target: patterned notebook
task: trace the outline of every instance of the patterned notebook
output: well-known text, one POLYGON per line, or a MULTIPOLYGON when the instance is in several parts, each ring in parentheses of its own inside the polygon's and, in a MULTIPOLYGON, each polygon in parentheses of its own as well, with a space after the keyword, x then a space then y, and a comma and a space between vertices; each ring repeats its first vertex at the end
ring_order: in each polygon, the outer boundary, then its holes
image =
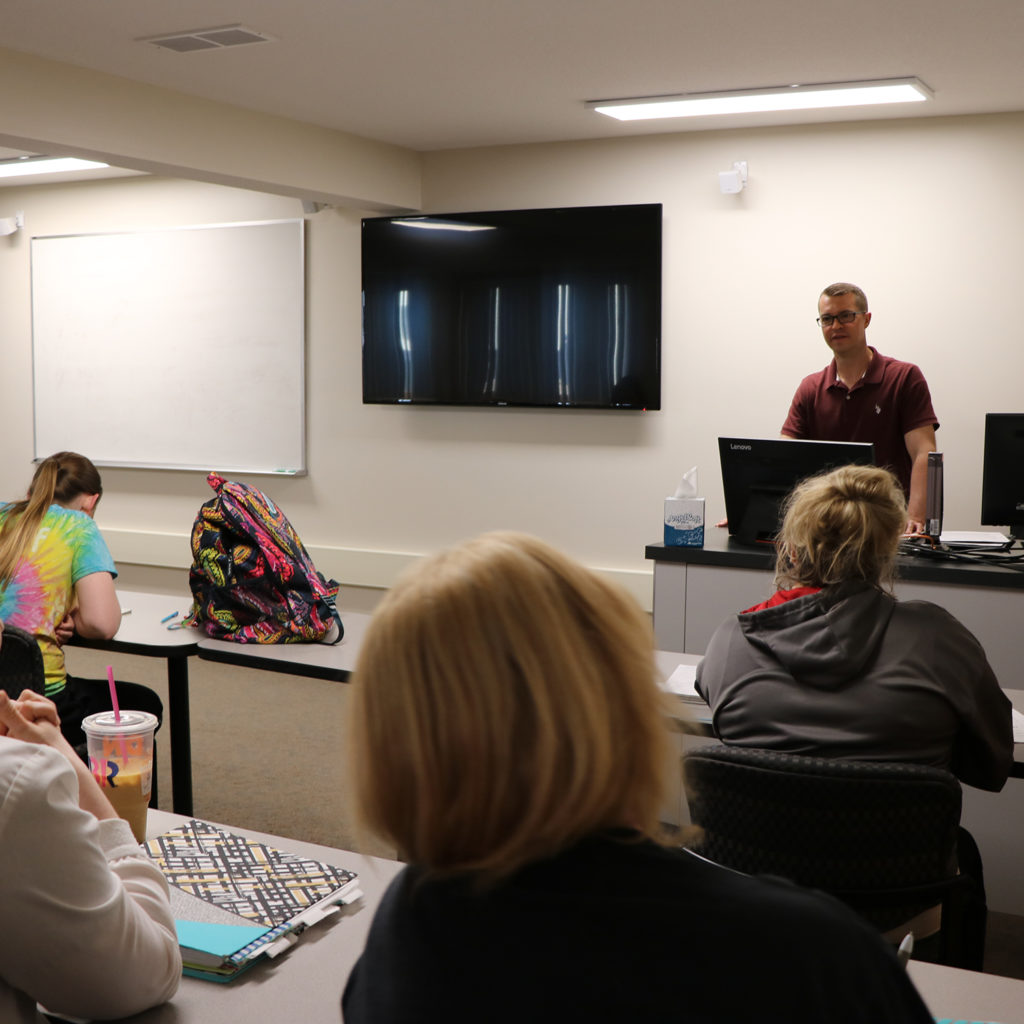
POLYGON ((171 901, 186 975, 222 982, 229 981, 263 957, 273 958, 293 945, 306 928, 361 897, 357 873, 276 849, 265 844, 194 819, 143 844, 144 851, 155 861, 171 885, 171 901))
POLYGON ((193 819, 181 826, 146 842, 143 848, 157 863, 170 884, 226 911, 270 928, 283 925, 319 905, 342 902, 358 878, 354 872, 281 851, 235 833, 228 832, 208 823, 193 819))

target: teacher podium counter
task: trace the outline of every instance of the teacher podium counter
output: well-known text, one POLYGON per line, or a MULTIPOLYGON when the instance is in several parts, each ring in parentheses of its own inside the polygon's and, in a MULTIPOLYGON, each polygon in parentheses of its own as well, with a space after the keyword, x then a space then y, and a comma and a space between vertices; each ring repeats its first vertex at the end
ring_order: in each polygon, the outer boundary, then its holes
MULTIPOLYGON (((728 617, 764 599, 773 592, 774 550, 770 545, 751 547, 732 542, 725 529, 706 528, 703 548, 668 547, 659 543, 646 546, 646 557, 654 561, 654 628, 659 649, 702 656, 715 629, 728 617)), ((919 556, 899 557, 895 590, 897 598, 928 600, 949 610, 979 639, 1002 687, 1010 692, 1024 689, 1024 572, 919 556)), ((989 909, 1024 916, 1024 887, 1020 883, 1020 865, 1024 852, 1024 780, 1012 776, 1000 793, 988 793, 964 785, 961 823, 971 832, 982 851, 989 909)))
MULTIPOLYGON (((771 545, 746 546, 733 542, 725 529, 711 527, 705 529, 705 544, 701 549, 650 544, 645 549, 646 558, 654 561, 654 626, 658 649, 703 654, 714 631, 726 618, 770 596, 773 591, 774 549, 771 545)), ((925 554, 898 558, 895 594, 901 600, 917 599, 930 601, 947 609, 979 639, 1003 688, 1024 689, 1020 676, 1024 647, 1019 624, 1024 622, 1024 572, 1001 567, 942 560, 925 554)))

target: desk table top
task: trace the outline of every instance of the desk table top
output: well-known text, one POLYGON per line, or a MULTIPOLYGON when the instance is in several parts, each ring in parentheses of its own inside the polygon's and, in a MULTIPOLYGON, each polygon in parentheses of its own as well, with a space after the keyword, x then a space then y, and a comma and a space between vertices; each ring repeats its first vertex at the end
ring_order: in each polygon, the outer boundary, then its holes
POLYGON ((191 628, 167 628, 183 620, 191 607, 191 597, 185 595, 169 596, 143 591, 137 591, 117 588, 117 596, 122 609, 121 626, 111 640, 89 639, 76 636, 69 642, 75 646, 155 657, 187 656, 196 654, 201 633, 191 628), (165 621, 166 617, 175 613, 175 618, 165 621))
POLYGON ((199 659, 335 681, 348 681, 355 667, 362 641, 371 616, 365 613, 348 612, 341 615, 345 634, 339 644, 305 643, 279 644, 245 644, 201 637, 198 642, 199 659))
MULTIPOLYGON (((172 1001, 129 1018, 133 1024, 236 1024, 240 1021, 300 1021, 304 1024, 338 1024, 341 1017, 341 996, 347 978, 364 947, 372 916, 388 884, 404 865, 399 862, 274 836, 227 824, 223 828, 249 836, 274 847, 356 871, 365 897, 306 931, 294 948, 272 961, 259 962, 227 985, 184 976, 172 1001)), ((150 809, 147 822, 147 836, 154 837, 189 819, 183 816, 150 809)), ((46 1024, 46 1017, 32 1011, 17 1024, 46 1024)))
POLYGON ((911 960, 907 971, 935 1019, 968 1022, 1001 1022, 1005 1024, 1017 1024, 1024 1019, 1024 980, 981 973, 911 960))

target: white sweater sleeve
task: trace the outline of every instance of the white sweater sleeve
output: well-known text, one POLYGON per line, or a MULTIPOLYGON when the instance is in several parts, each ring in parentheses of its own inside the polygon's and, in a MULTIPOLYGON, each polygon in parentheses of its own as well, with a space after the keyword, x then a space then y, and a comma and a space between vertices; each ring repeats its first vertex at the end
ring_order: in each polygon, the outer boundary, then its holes
POLYGON ((103 1019, 126 1016, 167 1000, 176 992, 181 972, 181 961, 165 878, 137 845, 127 824, 119 819, 99 821, 78 807, 77 779, 63 756, 52 749, 0 737, 0 984, 26 993, 49 1010, 71 1016, 103 1019))

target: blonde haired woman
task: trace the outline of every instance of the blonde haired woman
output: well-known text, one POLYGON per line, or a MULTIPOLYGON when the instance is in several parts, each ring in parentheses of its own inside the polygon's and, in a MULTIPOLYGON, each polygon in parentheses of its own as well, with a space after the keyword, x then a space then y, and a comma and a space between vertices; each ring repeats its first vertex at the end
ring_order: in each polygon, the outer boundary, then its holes
MULTIPOLYGON (((74 452, 59 452, 38 463, 25 499, 0 505, 0 619, 33 635, 41 647, 45 672, 45 694, 56 703, 64 736, 77 748, 86 742, 80 723, 90 713, 111 709, 108 683, 67 677, 62 644, 75 632, 87 638, 110 639, 120 627, 121 612, 114 586, 117 569, 93 517, 103 491, 100 475, 90 460, 74 452)), ((118 682, 118 693, 121 706, 150 712, 162 718, 162 702, 147 686, 118 682)))
POLYGON ((977 640, 955 617, 937 605, 922 601, 897 601, 891 592, 895 560, 907 512, 902 490, 892 473, 876 467, 848 466, 802 482, 787 499, 777 549, 776 593, 770 599, 726 620, 713 635, 697 674, 697 688, 712 709, 715 732, 724 742, 801 754, 857 760, 912 762, 949 769, 968 785, 998 791, 1008 778, 1013 756, 1011 709, 977 640))
POLYGON ((685 1021, 930 1021, 930 1017, 889 950, 868 927, 837 903, 787 885, 739 876, 661 844, 658 818, 674 768, 667 723, 671 708, 657 685, 649 622, 634 600, 533 537, 497 532, 463 544, 417 565, 383 600, 369 628, 354 677, 347 729, 348 771, 360 820, 410 861, 388 890, 378 910, 362 957, 347 983, 343 1004, 347 1024, 364 1022, 685 1021))

